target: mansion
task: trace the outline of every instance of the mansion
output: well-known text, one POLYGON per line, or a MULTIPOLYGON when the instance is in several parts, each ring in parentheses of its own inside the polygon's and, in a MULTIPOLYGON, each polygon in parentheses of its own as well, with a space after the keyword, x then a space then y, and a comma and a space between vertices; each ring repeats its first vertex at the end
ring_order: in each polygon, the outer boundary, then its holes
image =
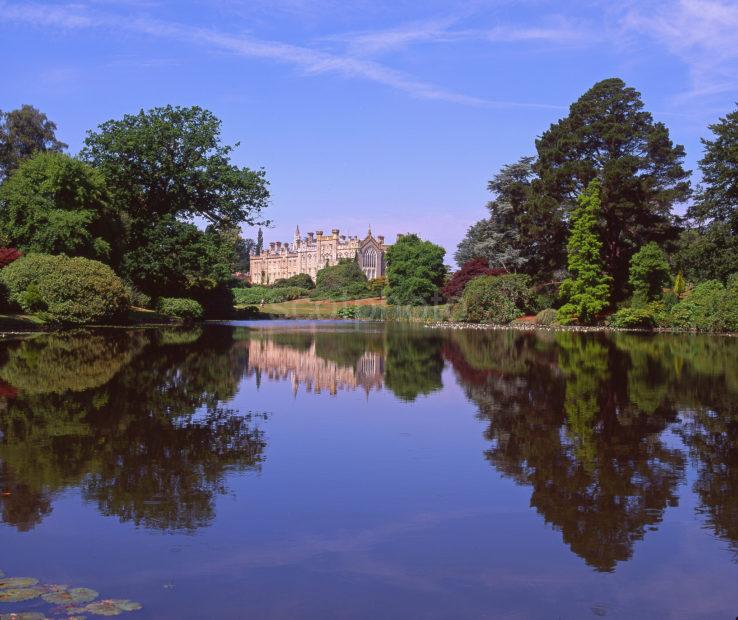
POLYGON ((330 235, 324 235, 322 230, 308 233, 302 238, 298 225, 291 244, 287 242, 273 242, 258 255, 251 256, 249 277, 252 284, 272 284, 278 280, 305 273, 315 280, 319 269, 337 264, 341 259, 356 259, 369 280, 385 275, 386 255, 387 247, 382 236, 373 237, 371 228, 362 240, 357 236, 348 237, 339 234, 339 229, 333 229, 330 235))

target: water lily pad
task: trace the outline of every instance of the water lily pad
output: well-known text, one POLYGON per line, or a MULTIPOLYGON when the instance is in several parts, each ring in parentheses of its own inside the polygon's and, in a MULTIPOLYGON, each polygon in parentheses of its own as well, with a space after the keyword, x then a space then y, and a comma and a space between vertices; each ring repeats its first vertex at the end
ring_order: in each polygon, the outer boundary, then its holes
POLYGON ((18 613, 12 613, 0 614, 0 620, 47 620, 44 614, 36 612, 20 612, 18 613))
POLYGON ((81 604, 91 602, 99 596, 97 591, 87 588, 72 588, 68 590, 60 589, 42 595, 42 599, 49 603, 62 605, 75 604, 81 604))
POLYGON ((34 586, 39 583, 38 579, 27 577, 21 578, 6 578, 0 579, 0 590, 11 588, 23 588, 27 587, 34 586))
POLYGON ((108 616, 115 616, 125 612, 140 610, 143 607, 138 603, 134 601, 121 599, 107 599, 91 603, 81 608, 75 609, 73 613, 87 613, 95 615, 108 616))
POLYGON ((0 603, 20 602, 30 600, 38 597, 43 594, 43 590, 36 588, 7 588, 0 591, 0 603))

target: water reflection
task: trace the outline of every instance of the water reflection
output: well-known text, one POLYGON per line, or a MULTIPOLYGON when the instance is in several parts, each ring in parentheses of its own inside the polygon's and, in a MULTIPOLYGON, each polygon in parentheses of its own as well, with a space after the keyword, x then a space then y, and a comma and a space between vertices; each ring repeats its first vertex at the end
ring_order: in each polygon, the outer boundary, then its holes
POLYGON ((596 571, 611 571, 634 555, 636 543, 657 527, 686 490, 686 470, 692 466, 701 520, 738 555, 738 339, 695 336, 457 331, 370 327, 319 328, 297 324, 291 328, 210 327, 193 329, 96 331, 44 336, 4 344, 0 350, 0 502, 3 522, 27 532, 49 515, 58 492, 74 487, 103 514, 158 530, 193 530, 213 523, 216 497, 225 492, 227 472, 260 469, 267 449, 260 419, 229 407, 242 382, 286 382, 294 392, 327 393, 340 399, 341 390, 388 391, 397 402, 415 403, 444 389, 442 372, 448 367, 484 424, 485 458, 497 472, 530 490, 530 505, 560 533, 566 545, 596 571))

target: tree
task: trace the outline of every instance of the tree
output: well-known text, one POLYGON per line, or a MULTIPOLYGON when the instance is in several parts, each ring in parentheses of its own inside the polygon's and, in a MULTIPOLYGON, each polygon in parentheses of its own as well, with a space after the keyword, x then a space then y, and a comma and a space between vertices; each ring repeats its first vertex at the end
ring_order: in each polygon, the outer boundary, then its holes
POLYGON ((255 255, 258 256, 262 253, 264 243, 263 238, 263 232, 260 226, 258 230, 256 245, 255 248, 255 255))
POLYGON ((633 292, 633 298, 636 305, 659 299, 662 295, 662 289, 671 282, 671 270, 664 252, 655 242, 650 242, 633 255, 630 262, 630 268, 629 283, 633 292))
POLYGON ((687 216, 696 229, 683 232, 677 257, 677 263, 692 280, 720 279, 724 282, 731 273, 738 271, 738 108, 709 127, 714 139, 702 139, 705 154, 699 163, 703 181, 697 192, 695 201, 687 211, 687 216))
POLYGON ((122 235, 122 224, 109 207, 109 195, 102 175, 89 165, 61 153, 39 152, 21 164, 0 188, 0 234, 6 242, 27 252, 81 256, 113 263, 117 262, 117 254, 114 250, 122 235))
POLYGON ((465 287, 470 280, 481 275, 499 275, 505 271, 490 269, 486 258, 475 258, 467 261, 455 272, 444 286, 442 290, 443 296, 448 300, 455 300, 459 298, 463 292, 465 287))
POLYGON ((369 294, 369 290, 366 276, 356 260, 347 258, 339 260, 338 264, 324 267, 316 273, 315 290, 317 297, 344 298, 356 298, 365 297, 369 294))
POLYGON ((534 178, 533 166, 534 157, 523 157, 516 163, 504 166, 488 183, 488 188, 496 197, 486 205, 491 217, 479 221, 470 228, 458 247, 455 258, 460 265, 472 259, 481 257, 487 259, 489 266, 507 271, 522 271, 542 280, 546 279, 561 263, 564 234, 563 220, 559 217, 555 222, 549 218, 542 222, 530 203, 531 184, 534 178))
POLYGON ((619 299, 624 295, 630 256, 642 245, 650 241, 663 242, 676 237, 676 230, 671 213, 673 204, 686 200, 690 192, 689 173, 681 166, 685 155, 682 145, 672 145, 667 127, 659 122, 654 122, 651 114, 643 110, 644 106, 639 93, 619 79, 613 78, 597 83, 570 107, 569 115, 551 126, 536 142, 538 156, 532 168, 538 177, 532 183, 530 211, 549 216, 542 219, 556 222, 562 205, 568 210, 575 208, 575 198, 596 178, 601 180, 601 211, 598 224, 603 244, 603 255, 606 272, 613 277, 614 292, 619 299))
POLYGON ((402 235, 387 251, 387 303, 395 305, 421 305, 429 303, 437 297, 446 275, 446 269, 443 262, 445 249, 428 241, 424 241, 414 234, 402 235))
POLYGON ((38 152, 60 152, 68 146, 55 138, 56 125, 43 113, 34 107, 26 104, 17 109, 5 113, 0 110, 0 182, 19 166, 21 162, 38 152))
POLYGON ((611 277, 604 272, 601 256, 602 244, 598 234, 598 223, 601 212, 600 193, 600 182, 594 179, 578 199, 578 206, 571 215, 571 231, 567 247, 567 263, 570 276, 563 281, 560 288, 560 294, 565 303, 558 311, 559 320, 564 324, 576 320, 585 323, 593 322, 597 314, 606 308, 609 303, 611 277))
POLYGON ((88 132, 82 156, 103 172, 119 209, 147 227, 151 220, 170 216, 182 219, 201 217, 218 226, 254 225, 262 222, 261 212, 268 205, 269 193, 264 170, 255 171, 232 164, 230 157, 235 146, 222 145, 220 138, 220 121, 210 112, 198 107, 180 107, 166 106, 105 122, 95 131, 88 132))

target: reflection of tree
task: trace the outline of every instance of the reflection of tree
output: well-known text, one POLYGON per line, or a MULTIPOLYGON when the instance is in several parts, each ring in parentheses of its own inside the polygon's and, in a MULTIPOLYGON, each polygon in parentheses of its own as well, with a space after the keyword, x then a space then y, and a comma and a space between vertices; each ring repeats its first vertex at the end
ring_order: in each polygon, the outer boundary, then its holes
MULTIPOLYGON (((0 460, 3 464, 0 484, 13 488, 2 499, 4 519, 20 528, 30 528, 49 512, 54 493, 73 485, 81 485, 85 498, 97 502, 103 514, 115 514, 122 519, 162 529, 200 527, 212 520, 214 496, 223 492, 226 471, 258 466, 264 446, 260 431, 252 428, 248 419, 222 407, 222 403, 232 398, 247 364, 247 351, 234 347, 229 328, 215 328, 201 336, 190 331, 131 331, 34 338, 33 349, 15 347, 5 351, 10 369, 20 366, 14 357, 20 350, 22 360, 44 360, 43 364, 25 363, 31 373, 51 372, 53 388, 40 393, 21 390, 16 398, 9 398, 0 417, 0 460), (81 367, 98 362, 107 369, 108 381, 93 385, 92 381, 79 382, 78 375, 104 377, 103 372, 81 367), (67 366, 54 370, 54 359, 67 366), (112 353, 101 356, 103 349, 112 353)), ((23 380, 32 386, 34 374, 23 380)), ((43 386, 44 375, 36 377, 43 386)))
POLYGON ((427 395, 442 388, 442 374, 444 363, 441 353, 442 339, 435 334, 430 335, 400 328, 388 330, 386 334, 385 384, 400 400, 413 401, 420 395, 427 395))
POLYGON ((677 503, 676 488, 683 475, 684 459, 680 451, 666 447, 658 435, 676 417, 666 407, 648 416, 634 411, 627 397, 627 361, 606 339, 569 333, 558 334, 554 342, 525 335, 512 336, 503 332, 495 349, 504 346, 507 356, 475 352, 475 360, 488 358, 487 376, 480 382, 481 367, 476 366, 476 382, 465 382, 464 374, 456 374, 472 400, 478 404, 480 417, 490 422, 485 436, 492 442, 486 457, 503 473, 532 488, 531 502, 547 521, 561 529, 565 543, 597 570, 613 570, 617 562, 630 558, 634 542, 643 537, 647 527, 660 522, 665 507, 677 503))

